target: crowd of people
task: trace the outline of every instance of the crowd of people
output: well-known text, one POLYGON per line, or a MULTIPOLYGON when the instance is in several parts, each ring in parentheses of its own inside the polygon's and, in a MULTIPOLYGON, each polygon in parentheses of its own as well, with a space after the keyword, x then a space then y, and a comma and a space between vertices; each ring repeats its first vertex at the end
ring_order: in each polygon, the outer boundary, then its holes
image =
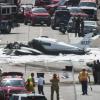
MULTIPOLYGON (((38 93, 44 95, 45 95, 44 90, 45 81, 44 76, 40 75, 39 74, 38 79, 36 83, 35 80, 34 73, 31 73, 31 74, 27 79, 25 83, 25 87, 28 92, 30 93, 34 93, 36 92, 35 88, 37 85, 38 93)), ((82 95, 88 95, 88 83, 90 83, 90 77, 88 72, 86 68, 84 66, 81 71, 80 71, 78 76, 79 82, 82 86, 82 95)), ((51 100, 54 100, 54 92, 56 92, 57 100, 59 100, 59 87, 60 79, 58 75, 54 73, 52 77, 49 81, 50 81, 51 85, 50 88, 51 86, 51 100)), ((95 61, 94 62, 92 65, 93 73, 94 80, 94 84, 98 84, 96 83, 100 82, 100 80, 98 76, 99 76, 100 72, 100 67, 99 69, 100 64, 99 60, 95 61)), ((2 70, 0 70, 0 75, 2 74, 2 70)))
MULTIPOLYGON (((31 76, 27 79, 26 84, 26 88, 28 92, 35 93, 35 90, 36 84, 38 88, 38 93, 40 94, 45 95, 44 92, 44 87, 45 81, 43 77, 41 76, 38 77, 38 79, 37 84, 35 83, 34 74, 35 73, 31 73, 31 76)), ((56 75, 58 74, 53 74, 53 76, 51 80, 50 78, 51 86, 51 100, 55 100, 53 99, 54 91, 55 91, 57 95, 57 100, 59 100, 59 82, 60 80, 58 76, 56 75)))

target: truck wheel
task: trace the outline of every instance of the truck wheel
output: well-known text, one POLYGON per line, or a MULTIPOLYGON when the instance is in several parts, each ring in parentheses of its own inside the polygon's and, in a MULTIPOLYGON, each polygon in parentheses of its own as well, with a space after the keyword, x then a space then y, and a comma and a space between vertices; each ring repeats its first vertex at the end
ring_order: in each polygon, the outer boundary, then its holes
POLYGON ((54 30, 57 28, 53 25, 51 25, 51 28, 54 30))
POLYGON ((12 26, 8 25, 6 27, 6 32, 9 33, 11 32, 11 27, 12 26))
POLYGON ((24 24, 27 25, 27 20, 24 20, 24 24))
POLYGON ((50 23, 47 23, 47 26, 50 26, 50 23))
POLYGON ((11 27, 12 26, 8 25, 7 24, 6 29, 1 30, 2 35, 3 34, 10 33, 11 31, 11 27))

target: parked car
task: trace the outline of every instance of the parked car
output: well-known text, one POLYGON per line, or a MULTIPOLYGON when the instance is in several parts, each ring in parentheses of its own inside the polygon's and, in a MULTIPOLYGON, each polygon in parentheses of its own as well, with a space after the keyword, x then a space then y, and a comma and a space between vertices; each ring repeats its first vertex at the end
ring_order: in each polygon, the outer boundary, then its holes
POLYGON ((47 5, 46 8, 50 15, 52 16, 58 7, 63 6, 67 6, 71 4, 69 1, 71 0, 60 0, 58 3, 47 5))
POLYGON ((18 93, 26 91, 25 86, 25 82, 23 78, 23 74, 19 72, 6 72, 2 73, 2 78, 0 86, 0 90, 2 90, 5 96, 5 100, 9 100, 11 95, 14 93, 18 93))
POLYGON ((36 94, 30 93, 23 93, 19 94, 12 94, 12 95, 10 99, 11 100, 47 100, 47 99, 44 95, 38 94, 34 93, 36 94))
POLYGON ((97 7, 96 0, 81 0, 79 4, 80 9, 82 9, 85 13, 89 15, 89 18, 93 20, 97 20, 97 7))
POLYGON ((64 10, 56 10, 52 17, 51 18, 51 27, 52 29, 56 29, 56 27, 59 27, 60 23, 64 22, 65 23, 64 26, 66 24, 67 26, 67 22, 68 22, 70 18, 70 14, 68 10, 66 9, 64 10))
POLYGON ((34 4, 21 4, 19 9, 18 12, 18 18, 19 22, 24 22, 24 15, 25 13, 30 11, 32 9, 33 5, 34 4))
POLYGON ((84 21, 84 32, 87 33, 91 32, 98 33, 98 26, 96 21, 84 21))
POLYGON ((29 23, 32 25, 39 24, 44 25, 42 24, 47 24, 47 26, 50 26, 51 20, 51 18, 49 14, 45 8, 41 7, 35 7, 29 12, 25 13, 24 23, 26 26, 28 22, 29 23))
MULTIPOLYGON (((96 21, 84 20, 84 34, 86 34, 92 32, 97 33, 98 31, 98 26, 96 21)), ((68 32, 74 32, 73 28, 73 24, 72 17, 69 21, 67 29, 68 32)))

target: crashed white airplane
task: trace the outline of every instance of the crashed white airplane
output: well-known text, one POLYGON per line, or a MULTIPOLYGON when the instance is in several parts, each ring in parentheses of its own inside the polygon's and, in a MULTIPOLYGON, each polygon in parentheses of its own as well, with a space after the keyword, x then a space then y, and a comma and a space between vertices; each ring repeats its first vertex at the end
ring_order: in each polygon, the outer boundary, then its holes
POLYGON ((91 37, 95 34, 92 33, 88 33, 90 34, 86 34, 86 35, 83 39, 82 41, 77 44, 73 45, 62 42, 58 42, 54 39, 46 37, 43 37, 35 38, 27 44, 29 44, 29 46, 42 52, 45 54, 50 55, 59 55, 60 53, 63 54, 80 54, 78 55, 87 54, 85 53, 89 52, 84 49, 90 44, 90 41, 91 37))

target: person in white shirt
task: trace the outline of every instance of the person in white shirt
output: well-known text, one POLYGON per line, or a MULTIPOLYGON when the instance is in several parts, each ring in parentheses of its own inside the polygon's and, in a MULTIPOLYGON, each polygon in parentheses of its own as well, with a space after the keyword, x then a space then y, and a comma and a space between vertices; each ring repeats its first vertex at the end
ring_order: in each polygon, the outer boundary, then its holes
POLYGON ((40 76, 38 79, 38 84, 37 82, 38 86, 38 91, 40 95, 42 93, 43 96, 44 94, 43 87, 45 83, 44 78, 40 76))

